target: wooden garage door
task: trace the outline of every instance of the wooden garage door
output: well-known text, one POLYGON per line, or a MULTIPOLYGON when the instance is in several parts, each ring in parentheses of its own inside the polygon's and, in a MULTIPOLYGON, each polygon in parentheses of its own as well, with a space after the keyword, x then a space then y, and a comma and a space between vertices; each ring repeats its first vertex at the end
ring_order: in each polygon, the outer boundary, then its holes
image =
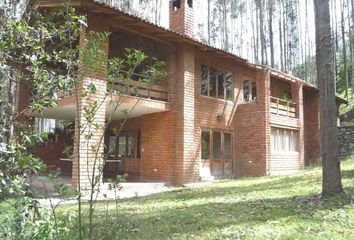
POLYGON ((271 142, 272 146, 271 153, 270 174, 273 175, 289 174, 300 170, 301 165, 300 164, 299 143, 298 145, 299 139, 299 135, 298 130, 285 129, 279 128, 275 128, 273 127, 271 131, 271 142))

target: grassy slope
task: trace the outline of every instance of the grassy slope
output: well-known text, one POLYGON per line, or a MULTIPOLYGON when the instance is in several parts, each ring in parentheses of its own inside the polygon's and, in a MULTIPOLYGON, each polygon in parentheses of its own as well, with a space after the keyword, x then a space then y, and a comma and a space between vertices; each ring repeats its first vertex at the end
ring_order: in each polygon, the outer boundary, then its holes
MULTIPOLYGON (((347 197, 341 198, 334 198, 324 201, 318 197, 321 190, 321 168, 313 168, 291 176, 253 178, 238 180, 224 180, 205 186, 180 189, 172 192, 159 194, 153 196, 119 201, 118 219, 116 215, 115 202, 97 204, 95 221, 96 231, 101 240, 107 235, 111 239, 247 239, 354 239, 354 206, 347 197)), ((350 196, 354 196, 354 159, 342 162, 343 182, 345 189, 350 196)))

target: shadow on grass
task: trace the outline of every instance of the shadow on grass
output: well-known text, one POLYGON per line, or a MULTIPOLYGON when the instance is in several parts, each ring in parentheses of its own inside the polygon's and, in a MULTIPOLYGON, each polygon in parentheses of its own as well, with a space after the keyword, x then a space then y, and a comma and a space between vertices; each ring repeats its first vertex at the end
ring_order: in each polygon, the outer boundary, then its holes
MULTIPOLYGON (((119 221, 117 222, 113 216, 106 222, 96 222, 97 229, 105 229, 100 235, 107 234, 110 236, 116 236, 121 239, 163 239, 171 235, 190 236, 196 234, 201 234, 207 231, 216 231, 221 228, 225 228, 229 226, 236 227, 250 227, 261 224, 271 224, 272 222, 285 221, 286 225, 287 220, 293 218, 298 219, 295 221, 307 221, 310 223, 317 223, 322 222, 321 215, 315 215, 318 210, 329 210, 334 211, 351 202, 346 198, 332 198, 329 200, 323 200, 317 195, 311 195, 309 196, 303 196, 284 198, 262 198, 245 201, 231 202, 201 202, 193 205, 181 204, 162 208, 149 209, 143 214, 130 208, 119 210, 119 221), (107 229, 105 225, 116 226, 107 229)), ((97 212, 97 219, 103 219, 105 215, 104 212, 97 212)))

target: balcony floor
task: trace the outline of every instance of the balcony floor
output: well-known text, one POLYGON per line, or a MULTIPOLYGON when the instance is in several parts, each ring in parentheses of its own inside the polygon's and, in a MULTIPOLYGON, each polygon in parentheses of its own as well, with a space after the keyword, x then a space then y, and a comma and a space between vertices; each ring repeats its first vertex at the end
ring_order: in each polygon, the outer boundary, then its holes
MULTIPOLYGON (((170 110, 170 106, 168 102, 161 101, 144 98, 140 98, 132 96, 114 96, 111 98, 107 98, 106 103, 106 116, 108 119, 111 115, 113 120, 138 117, 143 115, 161 112, 168 111, 170 110), (115 104, 110 103, 112 99, 120 104, 117 108, 115 104)), ((57 107, 44 110, 42 114, 31 114, 37 117, 41 117, 53 119, 72 121, 75 119, 76 109, 76 100, 74 96, 70 96, 60 100, 57 107)))

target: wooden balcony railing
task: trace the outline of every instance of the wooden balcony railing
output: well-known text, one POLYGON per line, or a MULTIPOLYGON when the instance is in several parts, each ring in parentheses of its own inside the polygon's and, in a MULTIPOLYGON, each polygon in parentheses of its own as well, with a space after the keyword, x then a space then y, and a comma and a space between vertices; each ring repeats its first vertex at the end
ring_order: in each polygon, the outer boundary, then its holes
POLYGON ((270 112, 273 114, 295 118, 296 118, 296 103, 295 103, 291 101, 278 98, 274 97, 270 97, 270 112))
MULTIPOLYGON (((116 90, 124 88, 124 93, 127 95, 133 96, 150 99, 169 102, 169 97, 168 90, 166 86, 156 85, 149 87, 145 84, 138 82, 132 82, 128 84, 114 83, 110 86, 113 90, 117 89, 116 90)), ((74 90, 70 91, 68 91, 58 94, 59 98, 64 98, 69 97, 74 95, 74 90)))
POLYGON ((128 84, 124 84, 116 82, 111 85, 112 89, 124 89, 124 93, 129 93, 126 95, 136 96, 138 97, 150 99, 162 101, 169 101, 169 99, 168 90, 166 86, 156 85, 150 87, 145 84, 140 82, 135 82, 133 81, 128 84))

